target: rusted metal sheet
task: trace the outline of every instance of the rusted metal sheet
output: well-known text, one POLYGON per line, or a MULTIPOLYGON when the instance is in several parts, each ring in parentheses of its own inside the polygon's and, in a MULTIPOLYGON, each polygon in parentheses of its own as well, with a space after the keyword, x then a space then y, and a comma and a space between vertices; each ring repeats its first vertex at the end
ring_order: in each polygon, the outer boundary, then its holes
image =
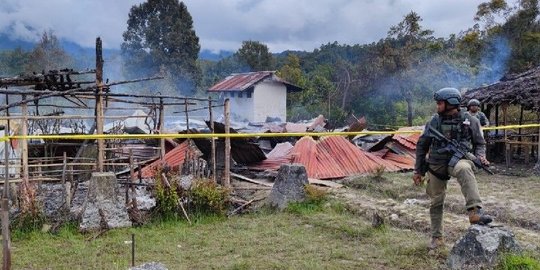
POLYGON ((182 165, 186 157, 186 156, 193 157, 199 157, 203 155, 197 148, 193 142, 188 139, 183 142, 172 150, 165 154, 163 160, 157 160, 146 166, 141 170, 142 178, 150 178, 154 177, 156 172, 159 168, 164 166, 168 166, 172 168, 176 168, 182 165))
POLYGON ((213 86, 208 90, 209 92, 230 91, 242 91, 254 85, 268 77, 272 76, 273 72, 269 71, 263 71, 259 72, 254 72, 235 74, 231 75, 227 77, 223 80, 213 86))

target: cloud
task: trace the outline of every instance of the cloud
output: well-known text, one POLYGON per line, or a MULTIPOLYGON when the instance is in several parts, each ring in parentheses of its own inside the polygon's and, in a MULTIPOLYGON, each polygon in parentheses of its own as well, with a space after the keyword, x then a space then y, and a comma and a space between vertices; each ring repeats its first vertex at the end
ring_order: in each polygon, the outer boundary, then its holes
MULTIPOLYGON (((224 50, 238 50, 243 40, 256 40, 267 44, 272 52, 279 52, 285 50, 303 50, 310 51, 325 43, 337 41, 342 44, 363 44, 373 42, 385 37, 389 28, 402 20, 404 15, 414 9, 424 20, 422 26, 435 31, 435 35, 445 37, 452 33, 458 33, 472 26, 476 8, 483 0, 321 0, 186 0, 184 2, 193 18, 195 31, 200 38, 202 48, 215 51, 224 50)), ((105 48, 119 48, 122 41, 122 34, 126 29, 129 9, 143 0, 124 0, 120 1, 98 0, 0 0, 0 33, 5 33, 14 39, 23 39, 29 41, 37 41, 44 30, 52 30, 59 38, 71 41, 85 47, 93 47, 97 36, 102 36, 105 48)))

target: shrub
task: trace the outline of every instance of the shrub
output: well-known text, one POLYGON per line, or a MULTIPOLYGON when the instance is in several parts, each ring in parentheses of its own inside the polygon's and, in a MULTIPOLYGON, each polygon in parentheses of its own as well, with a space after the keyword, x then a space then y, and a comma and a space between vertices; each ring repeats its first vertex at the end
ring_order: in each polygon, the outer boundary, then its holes
MULTIPOLYGON (((178 215, 178 210, 179 196, 177 190, 176 177, 168 177, 165 180, 162 176, 162 170, 157 170, 155 178, 155 187, 156 209, 157 213, 166 218, 175 217, 178 215)), ((171 174, 168 175, 171 176, 171 174)))
POLYGON ((207 214, 211 214, 224 215, 227 209, 228 197, 230 190, 219 185, 211 180, 205 179, 198 179, 193 182, 189 193, 189 197, 191 201, 192 205, 194 209, 197 213, 207 214))

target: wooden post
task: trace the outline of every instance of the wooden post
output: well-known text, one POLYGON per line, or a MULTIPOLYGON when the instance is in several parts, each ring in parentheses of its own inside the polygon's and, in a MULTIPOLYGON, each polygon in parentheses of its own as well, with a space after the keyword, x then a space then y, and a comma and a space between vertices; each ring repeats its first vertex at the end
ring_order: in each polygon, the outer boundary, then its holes
POLYGON ((186 98, 184 99, 185 103, 185 110, 186 124, 186 128, 187 132, 185 133, 189 133, 189 124, 188 107, 188 99, 186 98))
MULTIPOLYGON (((538 129, 537 152, 537 162, 536 162, 535 166, 540 173, 540 125, 538 129)), ((537 115, 538 120, 538 124, 540 124, 540 112, 538 112, 537 115)))
POLYGON ((227 135, 225 138, 225 162, 224 175, 222 184, 226 187, 230 187, 230 146, 231 148, 230 141, 229 133, 230 125, 230 117, 229 98, 225 99, 224 109, 225 119, 225 134, 227 135))
MULTIPOLYGON (((217 170, 216 159, 216 152, 215 137, 211 137, 211 153, 212 173, 212 179, 215 184, 216 182, 216 174, 217 170)), ((211 133, 213 134, 215 133, 214 126, 213 116, 212 107, 212 101, 210 96, 209 99, 209 106, 208 104, 209 110, 209 117, 211 133)))
POLYGON ((2 227, 3 249, 3 270, 7 270, 11 269, 11 245, 10 240, 9 217, 9 205, 7 197, 3 197, 1 201, 2 207, 2 227))
MULTIPOLYGON (((505 128, 503 131, 505 147, 505 157, 506 167, 509 168, 510 164, 511 152, 510 143, 508 142, 507 131, 505 128)), ((502 104, 503 116, 503 125, 506 126, 507 124, 507 115, 508 103, 504 103, 502 104)))
MULTIPOLYGON (((523 119, 524 109, 523 105, 520 105, 520 112, 519 125, 521 126, 523 123, 523 119)), ((518 141, 521 143, 523 140, 521 134, 522 136, 522 130, 520 127, 518 130, 518 141)), ((520 144, 518 144, 517 155, 519 157, 521 157, 522 151, 523 146, 520 144)), ((525 157, 526 163, 528 163, 528 158, 529 157, 525 157)), ((526 146, 523 148, 527 148, 526 146)), ((527 151, 526 149, 525 151, 527 151)), ((527 154, 525 155, 527 156, 527 154)))
MULTIPOLYGON (((1 219, 2 225, 3 254, 3 270, 11 269, 11 245, 10 241, 9 218, 9 200, 8 202, 10 196, 9 191, 9 148, 10 144, 8 140, 5 140, 4 146, 5 172, 4 184, 3 197, 1 201, 2 211, 1 219)), ((6 128, 4 132, 9 132, 6 128)), ((5 133, 6 135, 10 133, 5 133)))
MULTIPOLYGON (((21 147, 22 163, 22 179, 25 187, 28 187, 29 172, 28 169, 28 141, 25 137, 24 139, 20 140, 21 147)), ((22 115, 23 117, 21 126, 22 136, 27 136, 28 134, 28 106, 26 102, 22 102, 24 103, 21 105, 22 115)), ((26 95, 22 95, 22 101, 26 100, 26 95)))
MULTIPOLYGON (((499 105, 496 105, 495 108, 495 126, 498 127, 499 125, 499 105)), ((499 134, 499 130, 497 128, 495 131, 495 135, 498 135, 499 134)))
MULTIPOLYGON (((159 133, 162 134, 164 133, 164 115, 165 115, 164 111, 163 98, 160 98, 159 115, 159 133)), ((162 138, 160 140, 160 157, 162 161, 164 159, 165 151, 165 140, 166 139, 162 138)))
MULTIPOLYGON (((133 164, 134 164, 133 155, 133 149, 129 149, 129 158, 130 176, 131 188, 132 202, 132 206, 136 211, 137 207, 136 194, 135 185, 136 179, 133 164)), ((128 187, 126 185, 126 191, 128 187)))
POLYGON ((61 182, 63 186, 65 186, 66 178, 66 177, 67 171, 66 173, 67 167, 67 156, 66 152, 63 152, 63 166, 61 182))
MULTIPOLYGON (((99 36, 96 40, 96 84, 97 88, 96 105, 96 132, 99 136, 103 134, 103 127, 104 123, 103 114, 104 114, 103 107, 103 69, 102 46, 102 42, 99 36)), ((104 171, 104 157, 105 159, 104 151, 105 145, 103 139, 98 139, 98 148, 97 165, 97 169, 100 173, 104 171)))

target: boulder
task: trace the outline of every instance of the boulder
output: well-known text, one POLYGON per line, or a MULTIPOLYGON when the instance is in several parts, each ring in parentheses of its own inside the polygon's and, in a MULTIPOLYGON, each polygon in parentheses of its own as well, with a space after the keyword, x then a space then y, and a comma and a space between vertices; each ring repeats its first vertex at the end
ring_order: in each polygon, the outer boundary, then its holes
POLYGON ((309 184, 306 170, 304 166, 300 164, 285 164, 281 166, 275 179, 274 185, 268 198, 268 203, 272 206, 281 209, 286 208, 289 202, 297 202, 305 200, 306 195, 305 190, 305 186, 309 184))
POLYGON ((507 229, 500 227, 495 227, 476 225, 472 225, 468 230, 465 235, 460 238, 455 244, 450 253, 447 260, 447 264, 450 269, 491 269, 497 264, 501 254, 511 252, 520 252, 521 250, 515 239, 514 234, 507 229))

